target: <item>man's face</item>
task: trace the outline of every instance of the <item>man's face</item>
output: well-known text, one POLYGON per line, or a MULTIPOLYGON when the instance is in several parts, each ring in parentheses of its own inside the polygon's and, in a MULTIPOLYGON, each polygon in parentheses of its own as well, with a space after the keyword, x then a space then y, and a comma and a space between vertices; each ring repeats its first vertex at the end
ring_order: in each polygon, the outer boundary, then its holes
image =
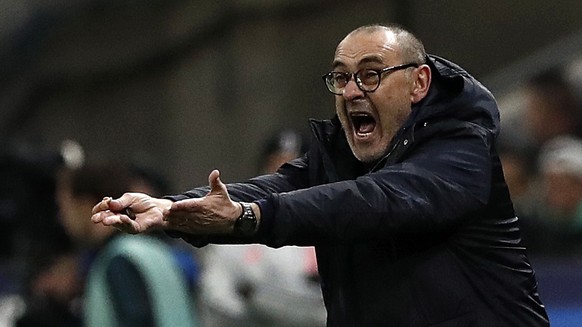
MULTIPOLYGON (((395 134, 410 114, 412 99, 411 94, 414 83, 408 74, 411 68, 382 74, 379 88, 372 92, 366 93, 360 90, 353 78, 347 85, 342 95, 336 95, 336 112, 341 122, 351 149, 357 159, 363 162, 370 163, 379 159, 386 154, 391 141, 395 134)), ((393 34, 388 31, 380 30, 373 32, 363 31, 348 35, 337 47, 333 64, 333 71, 353 73, 362 69, 381 69, 391 66, 405 64, 393 34)))

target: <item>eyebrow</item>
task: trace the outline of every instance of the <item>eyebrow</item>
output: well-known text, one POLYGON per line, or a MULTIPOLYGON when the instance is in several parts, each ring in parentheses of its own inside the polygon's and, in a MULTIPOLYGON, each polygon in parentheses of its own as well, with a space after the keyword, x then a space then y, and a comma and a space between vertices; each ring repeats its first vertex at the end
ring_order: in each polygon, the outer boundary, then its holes
MULTIPOLYGON (((358 62, 358 66, 368 63, 376 63, 383 64, 383 61, 381 57, 374 55, 370 55, 363 58, 358 62)), ((346 66, 342 61, 335 59, 332 64, 332 69, 334 69, 341 66, 346 66)))

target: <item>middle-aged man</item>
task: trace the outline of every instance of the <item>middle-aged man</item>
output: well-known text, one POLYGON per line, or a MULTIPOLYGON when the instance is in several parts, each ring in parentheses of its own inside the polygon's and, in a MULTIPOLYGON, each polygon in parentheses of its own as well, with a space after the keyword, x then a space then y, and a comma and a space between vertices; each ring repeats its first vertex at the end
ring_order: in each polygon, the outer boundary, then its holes
POLYGON ((134 233, 161 228, 197 246, 213 243, 261 243, 274 247, 289 245, 315 245, 329 326, 548 326, 548 318, 537 292, 534 274, 520 241, 520 232, 495 146, 499 128, 499 115, 496 103, 491 93, 460 67, 444 59, 426 54, 421 42, 409 32, 395 25, 368 25, 352 31, 337 46, 331 72, 323 76, 327 89, 335 95, 337 116, 330 121, 312 121, 313 143, 305 155, 282 166, 277 173, 258 177, 243 183, 223 184, 216 169, 209 174, 209 187, 198 188, 176 196, 160 199, 130 192, 115 200, 107 198, 94 206, 92 221, 134 233), (137 216, 134 221, 125 213, 128 207, 137 216))

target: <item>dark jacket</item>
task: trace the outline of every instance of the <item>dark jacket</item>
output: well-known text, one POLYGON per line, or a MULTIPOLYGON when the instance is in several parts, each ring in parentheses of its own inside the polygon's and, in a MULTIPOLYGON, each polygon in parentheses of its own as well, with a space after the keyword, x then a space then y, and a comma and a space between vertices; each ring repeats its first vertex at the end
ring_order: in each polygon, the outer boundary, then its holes
MULTIPOLYGON (((231 237, 183 237, 196 246, 212 243, 240 243, 257 242, 276 247, 287 245, 315 245, 329 325, 336 326, 548 326, 548 317, 537 293, 535 276, 520 241, 520 233, 494 142, 499 132, 499 114, 495 100, 486 88, 458 66, 439 57, 429 56, 428 62, 433 72, 433 81, 427 97, 413 108, 412 114, 394 139, 389 153, 372 168, 366 168, 352 155, 337 117, 330 121, 311 121, 314 141, 306 155, 283 166, 276 174, 258 177, 245 183, 229 184, 228 189, 234 201, 259 201, 262 219, 258 233, 253 239, 239 239, 231 237)), ((173 199, 203 196, 207 188, 193 190, 173 199)))

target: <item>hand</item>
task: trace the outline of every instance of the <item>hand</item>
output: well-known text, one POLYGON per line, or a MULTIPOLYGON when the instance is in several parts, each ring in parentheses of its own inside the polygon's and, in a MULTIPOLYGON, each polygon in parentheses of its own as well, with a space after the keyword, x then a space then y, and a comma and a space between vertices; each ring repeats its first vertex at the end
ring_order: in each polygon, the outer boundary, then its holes
POLYGON ((93 207, 91 219, 93 223, 100 223, 106 226, 112 226, 127 233, 134 234, 165 228, 168 223, 163 220, 164 212, 168 210, 173 203, 171 200, 154 198, 142 193, 125 193, 119 199, 114 199, 107 197, 93 207), (134 220, 124 210, 130 208, 135 217, 134 220))
POLYGON ((225 185, 221 181, 219 177, 220 174, 218 170, 213 170, 208 177, 210 188, 210 192, 205 196, 201 198, 190 199, 174 202, 168 212, 165 213, 164 218, 168 224, 166 228, 192 234, 226 234, 232 232, 235 221, 242 213, 242 207, 238 203, 231 200, 225 185))

